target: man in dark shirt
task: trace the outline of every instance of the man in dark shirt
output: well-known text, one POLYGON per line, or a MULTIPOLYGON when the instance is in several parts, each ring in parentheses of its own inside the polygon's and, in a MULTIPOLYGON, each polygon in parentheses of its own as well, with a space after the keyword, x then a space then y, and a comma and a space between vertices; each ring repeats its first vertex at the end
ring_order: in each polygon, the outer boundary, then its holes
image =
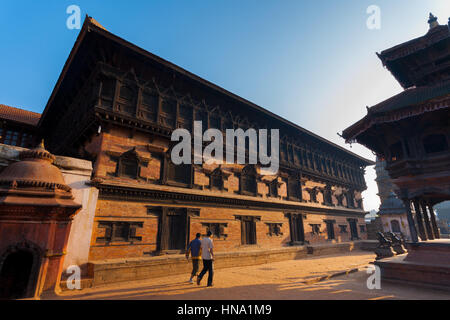
POLYGON ((193 268, 189 282, 193 284, 193 277, 197 274, 199 267, 199 263, 201 259, 201 242, 200 238, 201 234, 197 232, 196 237, 196 239, 195 239, 190 242, 186 252, 186 259, 189 259, 189 253, 191 253, 192 259, 193 268))

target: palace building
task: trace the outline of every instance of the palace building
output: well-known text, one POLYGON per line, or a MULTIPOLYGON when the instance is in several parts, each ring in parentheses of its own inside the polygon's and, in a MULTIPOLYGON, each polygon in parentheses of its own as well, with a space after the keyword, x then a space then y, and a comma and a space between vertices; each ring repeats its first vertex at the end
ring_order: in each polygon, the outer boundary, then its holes
MULTIPOLYGON (((90 237, 88 243, 81 244, 89 253, 84 259, 71 259, 86 267, 83 271, 89 273, 89 266, 99 261, 129 258, 154 259, 161 255, 182 253, 198 231, 204 235, 209 229, 214 234, 215 252, 231 252, 257 249, 262 250, 312 244, 338 243, 366 239, 362 192, 366 189, 364 167, 375 164, 341 147, 132 44, 108 31, 92 18, 87 17, 38 123, 33 126, 49 152, 59 156, 78 158, 92 162, 92 173, 86 187, 99 190, 94 214, 77 215, 79 228, 72 228, 72 233, 82 232, 90 237), (172 147, 171 134, 175 128, 184 128, 192 132, 194 121, 203 121, 203 130, 214 128, 226 133, 226 129, 280 129, 280 162, 278 174, 266 175, 259 165, 231 164, 173 165, 170 156, 172 147)), ((70 256, 71 241, 78 238, 71 234, 68 245, 70 256)))

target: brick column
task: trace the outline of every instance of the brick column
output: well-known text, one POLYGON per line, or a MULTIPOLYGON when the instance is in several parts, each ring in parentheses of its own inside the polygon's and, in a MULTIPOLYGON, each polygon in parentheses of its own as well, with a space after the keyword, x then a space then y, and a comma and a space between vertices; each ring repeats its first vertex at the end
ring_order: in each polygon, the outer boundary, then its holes
POLYGON ((426 229, 428 237, 429 240, 433 240, 435 239, 431 225, 431 223, 428 215, 427 208, 426 204, 422 201, 420 203, 422 210, 423 215, 426 229))
POLYGON ((417 200, 413 201, 413 202, 416 214, 416 218, 419 231, 419 235, 422 240, 425 241, 428 239, 426 234, 423 217, 419 203, 417 200))
POLYGON ((434 210, 432 206, 430 205, 427 206, 430 213, 431 222, 434 235, 435 239, 439 239, 440 238, 440 234, 439 229, 437 226, 436 218, 434 210))

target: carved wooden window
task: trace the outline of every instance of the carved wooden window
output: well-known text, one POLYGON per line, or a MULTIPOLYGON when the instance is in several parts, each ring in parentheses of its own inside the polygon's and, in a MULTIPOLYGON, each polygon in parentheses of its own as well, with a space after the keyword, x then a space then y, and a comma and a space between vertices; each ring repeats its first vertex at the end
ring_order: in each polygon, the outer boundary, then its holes
POLYGON ((315 235, 317 235, 321 234, 320 227, 322 225, 318 224, 310 224, 311 228, 311 233, 315 235))
POLYGON ((116 80, 111 78, 104 77, 101 80, 100 103, 103 108, 112 110, 115 90, 116 80))
POLYGON ((335 162, 333 161, 332 163, 333 175, 337 177, 339 176, 337 166, 335 162))
POLYGON ((350 229, 351 236, 351 240, 357 240, 359 239, 357 225, 357 219, 350 218, 346 219, 348 220, 350 229))
POLYGON ((7 130, 6 133, 3 144, 6 144, 14 146, 16 146, 19 138, 19 132, 11 130, 7 130))
POLYGON ((313 157, 311 152, 307 152, 309 153, 306 155, 308 155, 307 160, 308 158, 308 166, 310 169, 314 169, 314 164, 313 157))
POLYGON ((220 117, 214 115, 210 115, 209 120, 209 124, 210 128, 220 130, 222 130, 221 121, 220 117))
POLYGON ((226 234, 225 233, 225 228, 227 227, 227 223, 202 223, 202 225, 206 227, 206 232, 210 231, 212 234, 214 238, 221 239, 226 239, 228 235, 226 234))
POLYGON ((120 86, 118 99, 118 111, 131 115, 135 115, 136 113, 137 88, 131 86, 126 84, 124 84, 120 86))
POLYGON ((177 128, 182 128, 192 132, 193 128, 192 126, 193 124, 193 109, 191 106, 186 104, 183 104, 179 106, 179 115, 178 119, 177 128))
POLYGON ((321 171, 324 173, 327 173, 328 171, 326 161, 325 159, 321 157, 320 160, 321 167, 321 171))
POLYGON ((208 128, 208 115, 205 111, 201 110, 196 110, 195 113, 195 121, 201 121, 202 123, 202 132, 206 131, 208 128))
POLYGON ((266 223, 268 227, 268 233, 266 233, 270 236, 280 236, 284 234, 281 231, 282 223, 266 223))
POLYGON ((302 243, 305 241, 304 226, 303 222, 304 218, 305 217, 301 214, 295 214, 287 213, 289 214, 285 214, 289 217, 291 239, 292 243, 302 243))
POLYGON ((286 181, 287 185, 287 190, 288 200, 296 201, 300 201, 302 200, 301 187, 300 181, 298 177, 294 176, 289 176, 286 181))
POLYGON ((280 158, 282 161, 286 161, 287 159, 287 149, 286 144, 282 143, 280 145, 280 158))
POLYGON ((276 178, 268 184, 268 192, 269 190, 268 196, 271 197, 278 197, 278 187, 279 185, 278 178, 276 178))
POLYGON ((310 201, 313 202, 318 202, 317 200, 317 196, 318 190, 315 186, 315 188, 307 189, 310 195, 310 201))
POLYGON ((302 153, 300 149, 296 149, 295 152, 295 163, 299 165, 302 165, 303 167, 303 162, 302 153))
POLYGON ((142 237, 136 235, 136 228, 143 228, 143 222, 134 222, 112 221, 100 221, 98 227, 99 228, 105 228, 105 235, 102 237, 97 237, 96 241, 100 243, 119 242, 138 242, 142 241, 142 237))
POLYGON ((220 171, 215 171, 211 174, 210 179, 210 188, 213 189, 219 190, 223 190, 224 186, 224 183, 222 175, 220 171))
POLYGON ((342 193, 338 195, 336 195, 336 200, 337 198, 338 204, 339 206, 343 206, 343 202, 344 194, 342 193))
POLYGON ((27 147, 29 144, 29 137, 31 136, 26 133, 22 133, 21 138, 20 146, 23 147, 27 147))
POLYGON ((234 129, 234 125, 232 119, 228 114, 223 120, 222 132, 224 133, 224 141, 226 141, 225 138, 226 134, 226 130, 229 129, 234 129))
POLYGON ((349 232, 347 230, 347 225, 339 225, 340 233, 345 233, 349 232))
POLYGON ((448 145, 447 140, 445 136, 441 134, 432 134, 427 136, 423 139, 423 143, 424 147, 426 153, 433 153, 442 152, 448 150, 448 145))
POLYGON ((354 192, 351 190, 350 190, 345 193, 345 194, 347 202, 347 207, 352 208, 354 208, 354 192))
POLYGON ((249 165, 249 166, 244 167, 244 168, 241 173, 240 180, 240 185, 241 193, 243 194, 252 195, 256 195, 257 191, 257 183, 256 170, 254 166, 249 165))
POLYGON ((391 161, 395 161, 398 160, 403 159, 404 156, 403 151, 402 144, 401 142, 397 142, 397 143, 391 145, 389 148, 390 153, 391 157, 391 161))
POLYGON ((123 154, 119 157, 117 172, 118 176, 127 177, 127 178, 136 179, 138 178, 140 169, 139 166, 139 160, 136 154, 132 152, 128 152, 123 154))
POLYGON ((327 205, 332 205, 332 190, 330 185, 326 185, 323 192, 324 198, 324 203, 327 205))
POLYGON ((294 162, 294 156, 293 149, 291 145, 289 145, 288 148, 288 161, 292 163, 294 162))
POLYGON ((156 122, 157 119, 156 119, 159 106, 159 95, 156 93, 149 92, 147 91, 143 91, 142 94, 141 98, 140 113, 141 117, 147 120, 154 122, 156 122))
POLYGON ((170 128, 175 128, 176 114, 176 110, 177 104, 176 100, 168 98, 164 98, 161 105, 160 122, 163 126, 170 128))
POLYGON ((181 186, 189 186, 191 185, 192 177, 192 165, 190 164, 182 164, 176 165, 171 162, 170 158, 168 159, 167 160, 167 167, 166 172, 167 178, 167 182, 177 184, 181 186))
POLYGON ((335 239, 335 235, 334 228, 335 220, 325 220, 327 232, 328 240, 332 240, 335 239))
POLYGON ((241 243, 244 245, 253 245, 257 243, 256 238, 256 221, 255 217, 242 217, 241 220, 241 243))

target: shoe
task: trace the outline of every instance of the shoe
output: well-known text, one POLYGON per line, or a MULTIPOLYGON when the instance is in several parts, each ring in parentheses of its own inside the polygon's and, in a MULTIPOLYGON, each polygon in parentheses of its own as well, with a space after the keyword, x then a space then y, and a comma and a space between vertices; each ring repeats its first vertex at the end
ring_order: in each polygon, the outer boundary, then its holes
POLYGON ((194 282, 193 279, 190 279, 188 282, 191 284, 195 283, 194 282))
POLYGON ((213 287, 215 285, 211 284, 208 284, 207 287, 213 287))
POLYGON ((197 277, 197 285, 200 285, 201 279, 202 278, 197 277))

